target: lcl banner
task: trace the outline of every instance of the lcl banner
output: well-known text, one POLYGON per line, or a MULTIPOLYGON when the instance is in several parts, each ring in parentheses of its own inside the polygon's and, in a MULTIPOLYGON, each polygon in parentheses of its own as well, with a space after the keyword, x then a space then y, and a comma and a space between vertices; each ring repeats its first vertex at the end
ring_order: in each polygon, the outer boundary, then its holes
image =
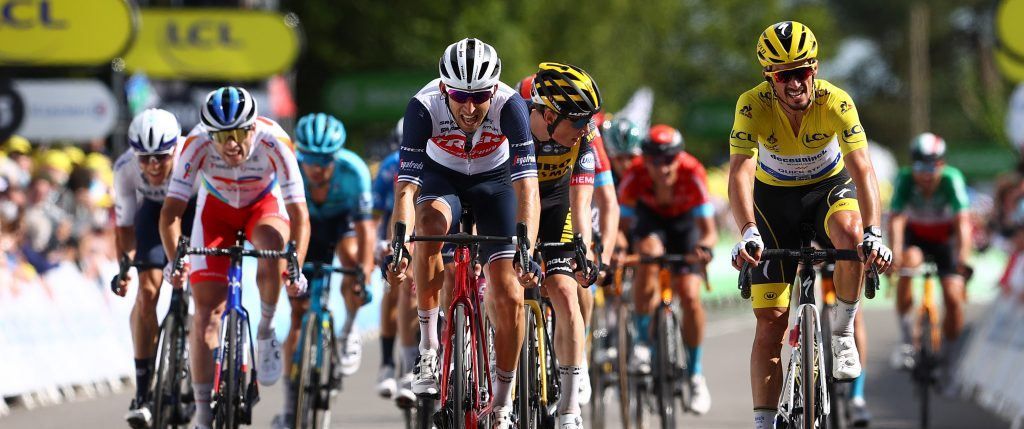
POLYGON ((135 10, 132 3, 125 0, 0 0, 0 65, 9 66, 93 66, 105 64, 128 49, 135 32, 135 10))
POLYGON ((298 19, 274 12, 249 10, 205 8, 189 9, 176 9, 148 8, 141 11, 141 25, 137 41, 125 57, 125 64, 128 72, 141 72, 153 78, 219 81, 240 81, 264 79, 290 69, 300 50, 298 19))

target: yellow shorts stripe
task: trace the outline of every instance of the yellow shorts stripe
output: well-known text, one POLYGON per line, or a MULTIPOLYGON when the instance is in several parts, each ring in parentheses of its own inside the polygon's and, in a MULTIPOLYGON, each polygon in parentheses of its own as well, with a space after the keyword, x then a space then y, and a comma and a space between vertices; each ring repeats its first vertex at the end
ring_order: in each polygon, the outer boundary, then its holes
POLYGON ((570 210, 567 214, 563 228, 560 242, 565 243, 573 242, 574 234, 572 222, 572 214, 570 210))
POLYGON ((752 305, 754 309, 765 308, 788 308, 790 304, 790 284, 786 283, 765 283, 761 284, 752 284, 751 291, 752 305))
POLYGON ((824 230, 831 240, 831 235, 829 229, 829 219, 836 213, 842 211, 859 211, 859 202, 854 198, 842 198, 830 206, 829 209, 824 218, 824 230))

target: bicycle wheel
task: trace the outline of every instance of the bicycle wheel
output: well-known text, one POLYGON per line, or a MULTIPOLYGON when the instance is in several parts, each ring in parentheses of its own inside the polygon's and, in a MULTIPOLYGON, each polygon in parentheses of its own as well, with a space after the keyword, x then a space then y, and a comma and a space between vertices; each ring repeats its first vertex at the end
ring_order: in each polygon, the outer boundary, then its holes
POLYGON ((630 418, 630 391, 633 383, 630 382, 628 370, 628 356, 631 349, 630 334, 630 321, 628 307, 620 300, 617 304, 617 325, 616 340, 617 346, 617 372, 619 396, 619 409, 621 421, 623 429, 630 429, 632 422, 630 418))
POLYGON ((676 423, 675 391, 673 383, 679 381, 675 372, 676 360, 673 356, 677 346, 676 342, 679 335, 679 331, 669 306, 661 303, 656 312, 656 337, 659 341, 656 345, 655 367, 653 377, 654 390, 661 422, 661 429, 675 428, 676 423))
POLYGON ((153 428, 162 429, 170 425, 174 416, 175 406, 175 378, 177 367, 177 359, 175 345, 176 321, 174 315, 169 315, 164 321, 160 334, 157 359, 155 370, 157 375, 156 383, 152 391, 152 405, 153 428))
POLYGON ((240 376, 242 359, 240 359, 241 353, 239 341, 241 326, 237 311, 230 311, 227 318, 226 332, 227 340, 223 345, 220 378, 220 389, 217 400, 214 427, 218 429, 237 429, 240 424, 239 414, 240 402, 240 376))
POLYGON ((516 406, 521 427, 525 429, 534 429, 539 427, 540 419, 539 411, 537 406, 538 378, 536 323, 536 315, 528 304, 525 309, 525 325, 526 333, 522 346, 517 374, 516 397, 516 406))
POLYGON ((316 338, 318 333, 314 316, 305 317, 301 329, 301 339, 298 351, 298 371, 292 381, 296 396, 294 412, 295 419, 294 426, 297 429, 310 427, 313 419, 315 394, 317 387, 313 381, 318 378, 316 374, 316 351, 312 349, 319 343, 316 338))
POLYGON ((927 429, 930 425, 930 389, 932 382, 932 372, 934 368, 935 358, 931 338, 935 327, 932 325, 930 315, 925 311, 921 316, 921 326, 918 357, 915 360, 915 369, 916 388, 919 398, 919 420, 921 429, 927 429))
POLYGON ((451 389, 448 401, 451 406, 454 427, 461 428, 466 427, 467 414, 469 410, 467 398, 467 390, 468 386, 466 362, 468 358, 467 353, 467 337, 466 333, 467 325, 465 307, 460 304, 455 306, 453 317, 454 336, 452 343, 453 351, 452 355, 453 361, 451 379, 451 389))
POLYGON ((607 314, 608 308, 603 305, 594 309, 594 314, 591 331, 589 355, 590 369, 588 376, 590 377, 592 389, 592 396, 590 406, 590 421, 593 429, 605 429, 605 413, 606 406, 605 402, 606 378, 610 363, 597 359, 601 355, 607 356, 608 341, 607 314))
MULTIPOLYGON (((841 385, 832 381, 827 384, 827 389, 830 407, 830 412, 826 418, 828 424, 825 426, 831 429, 845 429, 849 427, 849 418, 847 398, 847 394, 848 390, 845 385, 841 385)), ((823 336, 822 343, 824 368, 832 368, 832 353, 830 337, 831 327, 830 310, 830 306, 826 306, 822 314, 821 321, 821 325, 823 336)))
POLYGON ((318 367, 313 381, 316 385, 312 425, 313 429, 327 429, 330 425, 330 385, 334 362, 339 361, 333 357, 337 352, 335 345, 335 338, 333 330, 333 324, 327 316, 323 322, 318 325, 320 329, 319 338, 318 367))
POLYGON ((800 428, 805 429, 816 429, 818 390, 819 376, 823 368, 816 368, 816 355, 817 347, 814 322, 816 315, 813 306, 805 305, 802 309, 800 328, 800 369, 801 421, 800 428))

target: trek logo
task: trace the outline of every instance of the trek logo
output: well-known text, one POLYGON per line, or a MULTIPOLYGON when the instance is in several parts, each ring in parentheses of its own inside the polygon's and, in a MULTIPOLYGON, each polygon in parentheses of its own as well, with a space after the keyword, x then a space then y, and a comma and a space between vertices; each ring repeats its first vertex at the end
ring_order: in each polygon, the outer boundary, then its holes
POLYGON ((843 132, 844 140, 848 141, 855 136, 864 132, 863 127, 858 124, 843 132))
POLYGON ((34 1, 30 0, 7 0, 0 3, 0 14, 2 14, 2 25, 8 27, 20 29, 27 29, 35 27, 42 27, 50 29, 59 30, 67 28, 68 24, 66 20, 56 18, 53 14, 52 5, 49 0, 34 1))
POLYGON ((221 48, 238 49, 243 46, 237 39, 233 38, 230 24, 225 21, 207 20, 190 21, 186 26, 172 20, 168 22, 165 31, 168 44, 173 47, 189 47, 203 49, 221 48))
POLYGON ((748 141, 753 143, 757 143, 756 138, 751 134, 746 132, 733 130, 731 138, 739 140, 743 140, 748 141))

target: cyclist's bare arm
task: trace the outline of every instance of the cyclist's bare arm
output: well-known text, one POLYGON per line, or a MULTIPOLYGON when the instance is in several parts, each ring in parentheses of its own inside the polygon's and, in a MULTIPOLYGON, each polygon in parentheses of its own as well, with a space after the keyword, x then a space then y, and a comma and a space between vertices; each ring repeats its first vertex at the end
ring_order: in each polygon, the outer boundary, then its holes
POLYGON ((528 177, 516 181, 512 183, 515 191, 518 203, 517 216, 517 221, 526 223, 532 252, 532 247, 536 242, 537 233, 539 225, 539 218, 540 208, 539 203, 540 199, 539 194, 538 181, 536 177, 528 177))
MULTIPOLYGON (((864 228, 872 225, 881 226, 881 207, 876 176, 866 147, 852 151, 845 155, 846 168, 857 188, 857 198, 864 228)), ((866 263, 876 262, 874 257, 867 255, 866 263)), ((884 270, 889 267, 879 267, 884 270)))
POLYGON ((582 234, 584 242, 587 246, 588 259, 593 260, 590 244, 592 240, 592 226, 591 207, 594 190, 592 185, 578 185, 574 186, 570 186, 570 206, 573 228, 575 232, 582 234))
POLYGON ((956 229, 959 246, 959 264, 966 264, 973 248, 972 226, 971 223, 969 210, 963 210, 955 216, 956 229))
POLYGON ((296 243, 297 263, 300 268, 304 263, 309 240, 310 229, 308 209, 305 201, 298 203, 288 203, 284 206, 289 217, 290 239, 296 243))
POLYGON ((705 216, 696 218, 696 223, 701 233, 701 237, 699 240, 698 245, 713 248, 717 242, 717 230, 715 226, 714 216, 705 216))
MULTIPOLYGON (((745 155, 733 154, 730 158, 728 184, 728 191, 730 206, 735 222, 741 233, 755 221, 753 205, 753 186, 756 163, 753 157, 745 155)), ((740 258, 750 263, 757 263, 759 255, 753 256, 746 253, 745 249, 741 249, 736 264, 740 258)))
POLYGON ((115 229, 115 249, 117 255, 127 254, 130 260, 133 258, 136 250, 136 238, 134 226, 117 226, 115 229))
POLYGON ((375 222, 372 220, 363 220, 355 222, 355 228, 357 240, 357 261, 360 263, 366 278, 370 278, 374 269, 374 253, 376 241, 376 233, 375 222))
POLYGON ((902 259, 905 236, 905 229, 907 222, 907 216, 903 211, 890 214, 890 235, 893 254, 893 269, 899 269, 902 263, 902 259))
POLYGON ((391 218, 392 225, 388 225, 389 236, 393 237, 394 233, 393 228, 394 223, 402 222, 407 226, 406 233, 410 234, 414 231, 415 223, 415 198, 420 188, 421 187, 411 182, 400 181, 395 183, 394 200, 394 205, 391 218))
POLYGON ((187 206, 187 201, 176 198, 171 196, 167 196, 161 210, 159 225, 159 230, 162 244, 168 261, 173 261, 176 255, 176 248, 178 240, 181 234, 181 226, 182 218, 187 206))
POLYGON ((604 253, 601 257, 604 263, 608 263, 611 259, 615 247, 620 218, 620 210, 614 185, 609 184, 598 187, 594 190, 594 195, 593 197, 597 210, 601 213, 599 229, 602 234, 604 253))

